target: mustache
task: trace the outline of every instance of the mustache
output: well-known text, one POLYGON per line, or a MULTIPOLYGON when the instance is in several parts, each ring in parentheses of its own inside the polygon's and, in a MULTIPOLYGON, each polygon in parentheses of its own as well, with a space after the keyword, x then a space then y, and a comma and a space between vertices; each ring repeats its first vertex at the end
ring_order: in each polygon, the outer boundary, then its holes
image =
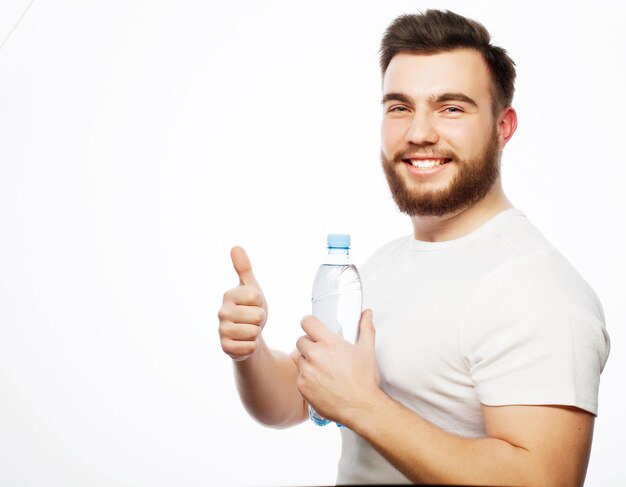
POLYGON ((391 162, 402 162, 403 159, 407 159, 411 156, 431 156, 441 158, 449 158, 457 161, 457 156, 453 151, 439 148, 431 148, 427 149, 421 148, 407 148, 397 152, 393 156, 391 162))

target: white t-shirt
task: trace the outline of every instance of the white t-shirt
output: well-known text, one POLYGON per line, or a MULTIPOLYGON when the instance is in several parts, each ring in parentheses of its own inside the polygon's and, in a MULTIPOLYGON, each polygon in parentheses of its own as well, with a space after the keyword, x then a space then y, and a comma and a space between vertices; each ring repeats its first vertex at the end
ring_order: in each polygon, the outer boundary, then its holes
MULTIPOLYGON (((512 209, 501 213, 472 233, 460 239, 442 242, 418 242, 411 236, 395 240, 378 250, 360 270, 364 293, 364 308, 372 308, 376 334, 376 352, 383 390, 422 417, 447 431, 462 437, 477 438, 486 436, 480 405, 546 404, 575 406, 597 415, 599 377, 608 356, 610 345, 600 302, 594 292, 564 258, 527 219, 520 210, 512 209)), ((345 427, 342 431, 342 451, 338 469, 338 483, 409 483, 407 479, 360 437, 345 427)))

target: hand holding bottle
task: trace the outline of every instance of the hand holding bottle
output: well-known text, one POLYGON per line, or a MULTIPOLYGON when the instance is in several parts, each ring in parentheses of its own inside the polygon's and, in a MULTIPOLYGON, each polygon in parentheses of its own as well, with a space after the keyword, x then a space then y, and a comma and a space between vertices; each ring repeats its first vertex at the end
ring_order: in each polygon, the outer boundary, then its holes
MULTIPOLYGON (((312 296, 312 312, 330 330, 338 334, 351 343, 355 343, 358 335, 359 320, 362 306, 362 288, 359 272, 349 256, 350 240, 350 234, 328 234, 327 239, 328 254, 319 268, 314 281, 312 296)), ((311 420, 319 426, 324 426, 331 421, 320 415, 309 405, 309 412, 311 420)))
POLYGON ((263 292, 253 273, 250 261, 243 247, 234 247, 231 251, 231 257, 234 268, 238 275, 240 281, 238 286, 228 291, 224 295, 222 305, 218 312, 220 341, 223 351, 235 361, 245 360, 252 356, 258 348, 261 332, 267 320, 268 308, 263 292))

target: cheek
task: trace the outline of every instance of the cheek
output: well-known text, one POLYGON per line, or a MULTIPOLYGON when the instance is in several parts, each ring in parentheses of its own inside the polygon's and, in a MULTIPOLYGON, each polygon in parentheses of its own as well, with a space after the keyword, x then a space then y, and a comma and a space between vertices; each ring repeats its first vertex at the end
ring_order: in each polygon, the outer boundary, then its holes
POLYGON ((389 120, 383 119, 381 126, 381 142, 383 151, 388 155, 396 150, 400 146, 404 144, 404 138, 406 131, 406 124, 399 120, 389 120))
POLYGON ((486 136, 484 131, 480 127, 466 124, 456 123, 449 123, 441 126, 439 134, 441 142, 450 147, 450 148, 466 155, 473 154, 480 151, 486 136))

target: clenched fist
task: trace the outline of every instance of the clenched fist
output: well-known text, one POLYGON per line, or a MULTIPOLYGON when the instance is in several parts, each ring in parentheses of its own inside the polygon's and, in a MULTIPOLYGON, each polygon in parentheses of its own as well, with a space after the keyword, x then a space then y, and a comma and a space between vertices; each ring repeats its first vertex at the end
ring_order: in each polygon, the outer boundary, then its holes
POLYGON ((264 295, 253 273, 249 259, 244 249, 240 247, 234 247, 231 251, 231 257, 234 268, 239 277, 240 284, 224 294, 222 305, 218 312, 220 341, 223 351, 236 361, 245 360, 254 354, 258 348, 261 332, 267 320, 268 308, 264 295))

